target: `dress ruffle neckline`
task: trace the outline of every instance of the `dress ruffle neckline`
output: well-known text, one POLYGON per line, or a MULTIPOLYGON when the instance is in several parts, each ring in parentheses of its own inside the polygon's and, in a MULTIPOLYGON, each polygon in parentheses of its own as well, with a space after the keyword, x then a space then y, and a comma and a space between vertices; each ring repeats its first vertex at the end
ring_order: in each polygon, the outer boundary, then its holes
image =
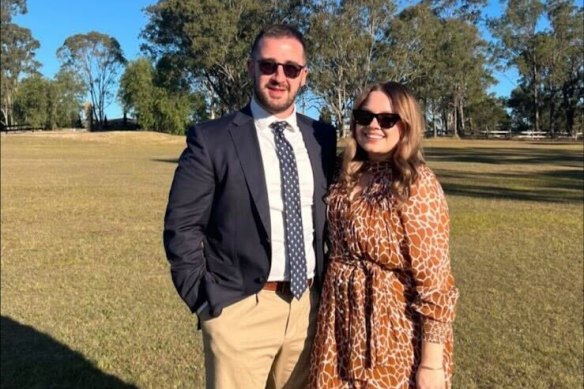
POLYGON ((390 160, 386 160, 382 161, 366 161, 364 164, 364 171, 371 172, 369 173, 374 174, 382 172, 391 172, 392 168, 392 161, 390 160))

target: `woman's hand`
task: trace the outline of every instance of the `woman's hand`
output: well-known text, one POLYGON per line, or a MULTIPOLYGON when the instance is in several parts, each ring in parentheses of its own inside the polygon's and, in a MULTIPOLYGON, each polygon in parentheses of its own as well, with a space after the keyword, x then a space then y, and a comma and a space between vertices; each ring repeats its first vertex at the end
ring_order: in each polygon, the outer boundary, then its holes
POLYGON ((445 389, 445 373, 443 368, 431 369, 425 368, 422 364, 418 369, 416 375, 416 385, 417 389, 445 389))

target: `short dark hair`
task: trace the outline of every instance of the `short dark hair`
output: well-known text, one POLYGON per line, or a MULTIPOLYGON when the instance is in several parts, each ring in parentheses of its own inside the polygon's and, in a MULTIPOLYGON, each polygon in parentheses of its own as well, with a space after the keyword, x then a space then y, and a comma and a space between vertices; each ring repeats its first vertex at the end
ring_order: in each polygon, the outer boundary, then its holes
POLYGON ((255 56, 259 42, 263 38, 292 38, 297 40, 301 43, 303 50, 305 59, 307 57, 306 52, 306 47, 303 35, 294 27, 290 25, 284 24, 273 24, 266 26, 259 32, 254 41, 252 45, 250 55, 252 59, 255 56))

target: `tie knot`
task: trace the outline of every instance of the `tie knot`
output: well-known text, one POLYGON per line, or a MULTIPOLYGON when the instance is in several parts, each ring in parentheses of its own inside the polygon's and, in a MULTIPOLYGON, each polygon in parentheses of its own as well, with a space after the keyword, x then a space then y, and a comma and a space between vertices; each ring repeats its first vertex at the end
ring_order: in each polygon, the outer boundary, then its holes
POLYGON ((276 134, 281 135, 286 127, 288 126, 288 123, 285 121, 277 121, 272 123, 271 122, 270 126, 276 134))

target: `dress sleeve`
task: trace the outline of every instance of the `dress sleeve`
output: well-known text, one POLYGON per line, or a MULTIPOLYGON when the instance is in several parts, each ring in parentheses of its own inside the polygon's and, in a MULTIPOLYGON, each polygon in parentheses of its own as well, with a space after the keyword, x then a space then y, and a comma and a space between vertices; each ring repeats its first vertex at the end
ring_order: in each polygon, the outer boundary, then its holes
POLYGON ((405 237, 405 255, 409 258, 417 295, 413 307, 423 318, 423 340, 432 343, 444 343, 450 331, 455 315, 455 307, 458 297, 458 291, 454 284, 454 279, 451 272, 449 254, 449 220, 448 209, 443 190, 433 173, 426 167, 422 167, 418 180, 412 187, 409 199, 402 206, 401 215, 405 237))

